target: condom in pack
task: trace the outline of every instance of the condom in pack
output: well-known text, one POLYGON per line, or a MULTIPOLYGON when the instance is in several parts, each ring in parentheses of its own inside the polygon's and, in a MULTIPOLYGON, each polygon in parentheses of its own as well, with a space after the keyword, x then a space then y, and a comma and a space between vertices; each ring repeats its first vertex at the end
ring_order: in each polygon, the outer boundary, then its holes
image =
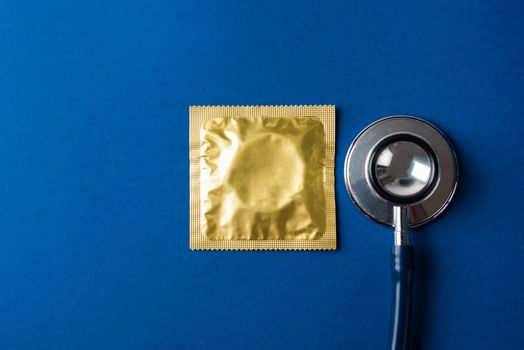
POLYGON ((309 106, 190 106, 190 248, 194 250, 321 250, 336 249, 336 222, 334 188, 335 124, 335 107, 330 105, 309 106))

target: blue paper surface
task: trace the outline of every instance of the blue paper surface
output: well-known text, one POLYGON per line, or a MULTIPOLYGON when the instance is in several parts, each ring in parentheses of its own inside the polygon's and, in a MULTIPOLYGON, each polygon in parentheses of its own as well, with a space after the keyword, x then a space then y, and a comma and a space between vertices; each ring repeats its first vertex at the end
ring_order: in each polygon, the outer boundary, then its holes
POLYGON ((371 222, 358 212, 345 192, 342 164, 349 144, 364 126, 383 116, 406 113, 423 117, 439 126, 452 140, 459 154, 461 175, 457 196, 447 212, 435 222, 412 232, 417 256, 414 338, 416 349, 519 349, 524 347, 524 256, 523 191, 524 63, 524 5, 517 1, 348 2, 331 0, 299 2, 271 1, 16 1, 0 3, 0 349, 385 349, 388 340, 390 305, 390 264, 391 230, 371 222), (337 105, 336 184, 339 248, 336 252, 190 252, 189 247, 189 207, 188 106, 201 104, 333 104, 337 105))

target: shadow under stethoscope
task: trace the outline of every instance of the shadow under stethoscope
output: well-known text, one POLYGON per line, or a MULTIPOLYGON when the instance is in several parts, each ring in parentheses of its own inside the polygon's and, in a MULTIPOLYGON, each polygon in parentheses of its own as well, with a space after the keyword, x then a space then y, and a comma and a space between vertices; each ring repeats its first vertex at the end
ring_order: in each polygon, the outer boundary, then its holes
POLYGON ((417 234, 413 236, 413 240, 417 247, 414 289, 412 324, 412 330, 411 349, 423 349, 424 340, 429 331, 429 322, 431 319, 432 307, 434 298, 435 284, 433 265, 436 258, 431 248, 431 244, 428 239, 424 237, 424 228, 419 228, 417 234))

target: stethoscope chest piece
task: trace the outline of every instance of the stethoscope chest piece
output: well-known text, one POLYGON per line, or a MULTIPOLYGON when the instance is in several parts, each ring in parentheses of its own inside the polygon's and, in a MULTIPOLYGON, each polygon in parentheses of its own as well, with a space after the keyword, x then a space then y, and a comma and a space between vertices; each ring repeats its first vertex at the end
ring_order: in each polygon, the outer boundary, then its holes
POLYGON ((393 295, 390 350, 406 350, 409 345, 409 336, 413 278, 414 274, 414 247, 409 244, 409 227, 419 226, 437 217, 448 205, 454 194, 457 185, 458 171, 457 159, 451 145, 443 133, 429 123, 417 118, 408 116, 395 116, 382 119, 368 126, 355 138, 347 153, 344 170, 346 187, 354 203, 365 215, 380 223, 395 227, 392 255, 393 295))
POLYGON ((406 207, 409 212, 409 226, 414 227, 430 221, 440 214, 449 203, 456 189, 458 170, 456 157, 452 147, 445 136, 436 127, 418 118, 407 116, 395 116, 382 119, 366 127, 354 140, 348 151, 345 162, 345 183, 352 200, 363 213, 374 220, 390 226, 394 226, 394 206, 406 207))

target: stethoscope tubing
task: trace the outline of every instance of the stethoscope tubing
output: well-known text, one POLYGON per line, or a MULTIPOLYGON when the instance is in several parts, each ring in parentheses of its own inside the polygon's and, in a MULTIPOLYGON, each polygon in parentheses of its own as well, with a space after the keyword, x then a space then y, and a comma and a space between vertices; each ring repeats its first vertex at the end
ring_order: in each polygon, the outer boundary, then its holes
POLYGON ((415 260, 414 257, 414 247, 411 245, 394 245, 392 251, 392 310, 390 350, 404 350, 409 349, 409 345, 411 324, 411 316, 415 260))

